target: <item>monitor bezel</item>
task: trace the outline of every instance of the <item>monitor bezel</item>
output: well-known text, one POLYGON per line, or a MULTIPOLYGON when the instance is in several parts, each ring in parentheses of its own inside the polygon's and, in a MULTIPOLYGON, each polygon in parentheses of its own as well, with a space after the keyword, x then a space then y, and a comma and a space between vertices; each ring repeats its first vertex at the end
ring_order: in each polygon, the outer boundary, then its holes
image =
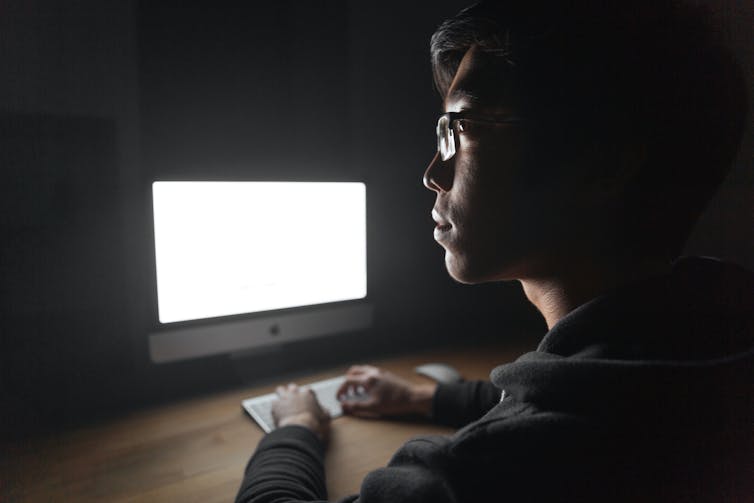
MULTIPOLYGON (((333 309, 343 308, 358 309, 368 305, 369 313, 369 325, 371 325, 372 305, 370 294, 369 267, 369 196, 368 185, 365 180, 340 177, 336 179, 324 177, 317 179, 297 177, 238 178, 194 177, 160 177, 150 181, 148 185, 148 207, 150 264, 149 269, 150 285, 148 298, 149 324, 149 340, 162 333, 172 333, 191 330, 204 327, 210 331, 216 327, 231 326, 238 323, 271 322, 288 316, 307 315, 314 315, 318 312, 328 312, 333 309), (153 185, 158 182, 290 182, 321 183, 359 183, 364 185, 365 195, 365 215, 366 223, 365 234, 366 246, 365 255, 367 275, 366 282, 366 295, 360 298, 255 312, 233 314, 189 320, 185 320, 163 323, 159 321, 156 258, 154 218, 154 200, 153 185)), ((269 343, 285 341, 285 337, 281 337, 269 343)), ((151 357, 152 362, 159 363, 155 359, 151 357)))

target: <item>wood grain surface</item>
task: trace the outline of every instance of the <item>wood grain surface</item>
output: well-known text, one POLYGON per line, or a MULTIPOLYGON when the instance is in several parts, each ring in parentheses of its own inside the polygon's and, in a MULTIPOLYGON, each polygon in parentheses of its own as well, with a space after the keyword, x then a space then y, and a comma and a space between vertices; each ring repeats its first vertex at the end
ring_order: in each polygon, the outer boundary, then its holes
MULTIPOLYGON (((258 387, 247 387, 131 413, 112 421, 47 437, 27 440, 6 446, 0 458, 0 502, 174 502, 231 502, 238 489, 245 465, 264 432, 241 410, 241 400, 258 394, 272 392, 274 385, 258 387)), ((326 463, 330 499, 357 492, 364 474, 385 464, 396 449, 410 438, 422 434, 450 433, 449 429, 419 422, 371 420, 343 417, 333 421, 326 463)), ((425 379, 413 373, 414 366, 429 362, 445 362, 454 366, 468 379, 486 379, 494 366, 514 359, 523 351, 502 347, 484 347, 459 350, 446 349, 363 363, 376 364, 417 382, 425 379)), ((302 383, 331 377, 344 373, 346 366, 302 379, 302 383)))

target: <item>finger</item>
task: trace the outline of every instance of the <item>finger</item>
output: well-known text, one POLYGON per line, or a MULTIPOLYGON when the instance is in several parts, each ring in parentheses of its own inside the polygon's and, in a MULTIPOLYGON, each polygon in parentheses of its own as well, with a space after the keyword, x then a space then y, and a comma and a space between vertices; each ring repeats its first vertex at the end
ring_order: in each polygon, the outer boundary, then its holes
POLYGON ((370 365, 352 365, 348 370, 345 375, 356 375, 371 372, 376 372, 380 370, 378 368, 370 365))
POLYGON ((367 389, 373 386, 378 380, 378 375, 370 373, 368 374, 364 374, 357 377, 350 378, 345 380, 346 387, 352 387, 354 388, 360 386, 367 388, 367 389))
POLYGON ((329 410, 326 409, 320 406, 319 411, 319 417, 320 421, 327 422, 329 423, 332 417, 329 410))
POLYGON ((345 409, 353 410, 357 409, 362 410, 370 408, 374 408, 378 404, 379 400, 372 396, 367 395, 362 397, 355 397, 347 398, 341 401, 341 407, 345 409))
POLYGON ((359 367, 352 367, 348 369, 348 370, 344 375, 346 379, 350 379, 357 378, 365 372, 359 367))
POLYGON ((286 388, 281 385, 276 387, 276 393, 278 396, 282 396, 282 394, 286 392, 286 388))
POLYGON ((364 389, 364 384, 366 381, 366 377, 352 377, 346 379, 339 387, 335 394, 336 397, 352 394, 355 389, 360 387, 364 389))
POLYGON ((335 396, 339 398, 340 396, 345 394, 347 389, 348 389, 348 385, 347 381, 344 381, 338 388, 335 393, 335 396))
POLYGON ((299 393, 308 395, 310 401, 308 407, 312 407, 316 410, 323 411, 325 409, 320 402, 318 397, 316 393, 313 389, 307 387, 303 387, 298 390, 299 393))
POLYGON ((336 391, 335 394, 336 399, 340 401, 346 396, 347 396, 349 388, 349 384, 347 382, 343 382, 336 391))
POLYGON ((375 408, 376 400, 372 399, 367 400, 350 402, 343 402, 341 406, 344 412, 351 415, 359 417, 368 417, 373 418, 381 416, 375 408))
POLYGON ((377 403, 381 401, 379 395, 375 394, 370 394, 362 391, 354 390, 342 395, 338 397, 338 401, 340 402, 341 406, 345 406, 347 407, 353 404, 362 404, 377 403))
POLYGON ((340 400, 356 398, 369 393, 370 389, 374 386, 376 379, 370 376, 363 377, 348 379, 340 386, 336 393, 336 397, 340 400))

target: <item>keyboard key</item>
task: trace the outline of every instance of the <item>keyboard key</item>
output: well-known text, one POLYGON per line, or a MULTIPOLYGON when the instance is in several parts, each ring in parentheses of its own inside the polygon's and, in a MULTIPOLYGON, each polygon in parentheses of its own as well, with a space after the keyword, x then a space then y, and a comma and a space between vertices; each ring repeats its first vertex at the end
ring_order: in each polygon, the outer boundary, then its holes
MULTIPOLYGON (((313 390, 323 408, 329 412, 332 418, 336 418, 342 416, 342 409, 336 395, 337 390, 345 380, 345 376, 341 376, 311 383, 302 386, 302 388, 309 388, 313 390)), ((250 398, 242 401, 242 407, 259 425, 264 431, 268 433, 275 429, 274 422, 271 411, 273 402, 277 399, 277 395, 274 393, 267 394, 250 398)))

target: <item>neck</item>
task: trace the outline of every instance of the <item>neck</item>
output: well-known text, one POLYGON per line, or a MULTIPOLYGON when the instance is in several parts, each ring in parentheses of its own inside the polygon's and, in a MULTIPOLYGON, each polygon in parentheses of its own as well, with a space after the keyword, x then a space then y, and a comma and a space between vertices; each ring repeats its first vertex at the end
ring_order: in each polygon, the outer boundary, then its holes
POLYGON ((668 272, 671 264, 659 259, 648 259, 637 262, 634 257, 621 260, 590 259, 590 260, 580 259, 570 259, 548 273, 542 273, 526 279, 520 279, 525 294, 543 316, 549 330, 561 319, 574 309, 595 298, 625 285, 668 272))

